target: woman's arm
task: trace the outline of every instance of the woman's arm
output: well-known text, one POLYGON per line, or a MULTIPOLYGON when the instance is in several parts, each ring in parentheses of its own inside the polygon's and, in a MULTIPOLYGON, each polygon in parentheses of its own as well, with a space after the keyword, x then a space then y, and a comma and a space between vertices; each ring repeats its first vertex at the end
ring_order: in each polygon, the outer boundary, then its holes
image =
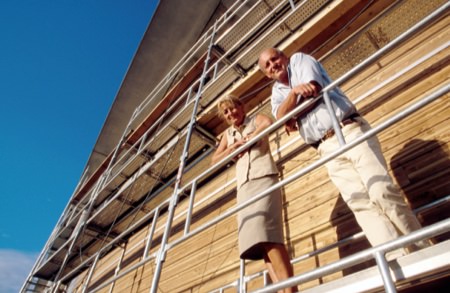
POLYGON ((249 140, 257 135, 268 127, 272 124, 272 119, 267 116, 263 114, 257 114, 254 121, 255 125, 255 130, 251 133, 245 137, 245 140, 249 140))
POLYGON ((214 153, 211 160, 211 165, 213 165, 221 160, 230 154, 245 143, 245 140, 241 140, 237 141, 233 144, 228 147, 227 135, 223 134, 220 142, 218 147, 214 153))

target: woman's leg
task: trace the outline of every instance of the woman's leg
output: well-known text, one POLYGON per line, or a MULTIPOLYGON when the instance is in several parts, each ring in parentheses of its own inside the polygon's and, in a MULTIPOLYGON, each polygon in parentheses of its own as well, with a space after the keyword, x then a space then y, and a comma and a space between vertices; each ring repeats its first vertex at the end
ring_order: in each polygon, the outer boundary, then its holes
MULTIPOLYGON (((293 270, 288 253, 285 246, 283 244, 271 243, 267 243, 263 245, 265 252, 264 260, 269 271, 269 274, 273 282, 278 282, 286 279, 293 276, 293 270)), ((298 292, 297 287, 290 287, 278 292, 290 293, 291 292, 298 292)))
MULTIPOLYGON (((264 259, 266 267, 268 270, 270 278, 272 281, 273 282, 277 282, 278 280, 278 278, 272 265, 272 264, 269 259, 266 253, 264 256, 264 259)), ((284 291, 282 290, 280 291, 277 292, 279 293, 283 293, 284 291)))

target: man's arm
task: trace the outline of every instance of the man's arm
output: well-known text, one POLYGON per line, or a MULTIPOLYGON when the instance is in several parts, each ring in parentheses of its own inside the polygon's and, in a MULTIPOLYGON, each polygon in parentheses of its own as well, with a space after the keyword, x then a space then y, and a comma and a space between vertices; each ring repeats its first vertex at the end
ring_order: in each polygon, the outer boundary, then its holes
MULTIPOLYGON (((304 102, 306 98, 315 97, 320 93, 321 89, 320 84, 316 81, 311 81, 308 83, 300 84, 294 87, 289 93, 285 100, 279 106, 276 114, 276 118, 279 119, 283 117, 295 108, 300 104, 304 102), (300 94, 300 97, 297 102, 297 98, 300 94)), ((296 116, 300 116, 310 111, 312 107, 310 106, 305 109, 296 116)))
MULTIPOLYGON (((279 119, 283 117, 299 105, 303 103, 306 98, 316 97, 320 92, 322 88, 318 82, 313 80, 308 83, 300 84, 294 87, 289 93, 285 100, 279 106, 276 114, 276 118, 279 119), (300 98, 298 99, 298 95, 300 98)), ((289 133, 297 130, 298 129, 296 124, 297 120, 294 116, 293 118, 287 121, 285 125, 286 132, 289 136, 289 133)), ((297 114, 297 117, 301 116, 310 111, 315 107, 315 103, 313 103, 307 107, 297 114)))

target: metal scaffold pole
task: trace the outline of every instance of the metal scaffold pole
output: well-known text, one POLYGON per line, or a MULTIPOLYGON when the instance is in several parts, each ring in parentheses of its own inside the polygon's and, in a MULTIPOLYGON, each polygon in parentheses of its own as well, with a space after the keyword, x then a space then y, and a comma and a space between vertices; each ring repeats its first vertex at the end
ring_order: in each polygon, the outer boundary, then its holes
POLYGON ((102 176, 97 183, 94 190, 90 200, 86 206, 85 210, 83 211, 77 224, 72 234, 72 239, 69 247, 64 257, 64 259, 55 277, 53 287, 51 292, 56 293, 59 289, 60 283, 59 279, 69 259, 69 257, 75 246, 76 242, 81 234, 84 232, 85 225, 90 213, 92 209, 93 203, 95 201, 96 195, 99 191, 101 185, 104 180, 105 176, 102 176))
POLYGON ((163 264, 167 253, 166 248, 173 220, 175 208, 177 204, 181 183, 182 177, 188 156, 191 137, 196 121, 196 115, 203 87, 205 82, 212 50, 214 43, 214 39, 216 32, 217 21, 213 28, 206 58, 204 62, 204 67, 195 99, 195 101, 190 121, 188 125, 188 131, 186 135, 186 139, 181 157, 176 179, 174 189, 168 211, 169 212, 160 248, 156 260, 156 266, 150 292, 152 293, 156 293, 160 277, 163 264))
MULTIPOLYGON (((57 235, 62 228, 64 222, 70 222, 71 218, 77 213, 77 209, 73 206, 71 211, 71 201, 69 201, 64 210, 44 247, 44 248, 39 255, 33 267, 26 280, 22 286, 20 292, 28 292, 29 287, 32 282, 33 274, 39 266, 44 259, 48 256, 50 248, 57 235)), ((87 172, 89 168, 86 168, 81 177, 71 197, 72 200, 77 191, 84 182, 87 172)))
POLYGON ((76 242, 81 234, 83 234, 85 227, 85 225, 90 215, 98 195, 101 191, 104 185, 107 181, 109 177, 111 171, 118 155, 121 147, 125 140, 128 132, 138 112, 138 107, 134 112, 127 125, 116 147, 105 171, 97 183, 94 189, 90 199, 86 205, 84 210, 72 234, 72 238, 70 245, 62 263, 58 272, 55 277, 53 286, 52 291, 54 293, 58 291, 60 284, 59 279, 62 273, 76 242))

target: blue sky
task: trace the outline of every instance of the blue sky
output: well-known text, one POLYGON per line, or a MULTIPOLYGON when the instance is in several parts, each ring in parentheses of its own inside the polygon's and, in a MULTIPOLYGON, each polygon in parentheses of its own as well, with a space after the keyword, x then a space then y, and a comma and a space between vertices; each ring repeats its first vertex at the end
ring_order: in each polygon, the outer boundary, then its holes
POLYGON ((71 0, 1 0, 0 5, 0 99, 0 122, 2 126, 0 145, 0 200, 0 293, 17 292, 54 227, 78 182, 112 103, 145 31, 158 1, 154 0, 71 0))

